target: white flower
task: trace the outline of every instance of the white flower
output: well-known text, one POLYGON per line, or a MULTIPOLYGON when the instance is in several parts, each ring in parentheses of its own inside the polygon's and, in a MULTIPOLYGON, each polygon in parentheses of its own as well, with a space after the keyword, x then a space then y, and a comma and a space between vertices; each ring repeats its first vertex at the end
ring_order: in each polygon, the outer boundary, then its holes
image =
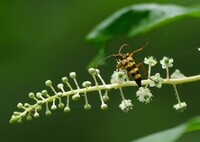
POLYGON ((187 106, 188 105, 184 102, 179 102, 179 103, 173 106, 176 110, 180 110, 183 111, 187 106))
POLYGON ((200 48, 198 48, 198 51, 200 51, 200 48))
POLYGON ((172 79, 176 79, 185 78, 184 74, 182 74, 177 68, 175 71, 171 76, 172 79))
POLYGON ((122 111, 127 112, 130 110, 132 110, 133 104, 132 106, 131 100, 127 100, 126 99, 122 100, 121 104, 119 106, 122 111))
POLYGON ((159 88, 163 87, 162 86, 162 82, 164 81, 163 78, 162 79, 159 73, 154 74, 156 75, 150 77, 151 81, 149 85, 151 86, 149 87, 154 87, 155 86, 159 88))
POLYGON ((157 63, 156 59, 153 58, 153 56, 151 56, 147 58, 145 56, 144 61, 144 63, 150 65, 151 66, 155 66, 157 63))
POLYGON ((149 89, 148 88, 140 87, 138 91, 136 92, 136 96, 137 96, 139 101, 143 103, 149 103, 151 100, 153 96, 149 89))
POLYGON ((125 82, 125 80, 127 76, 126 72, 125 71, 120 69, 121 70, 118 70, 114 71, 114 72, 111 77, 111 81, 109 81, 113 84, 116 83, 120 83, 125 82))
POLYGON ((169 59, 168 57, 164 57, 162 58, 164 59, 160 60, 160 64, 161 64, 163 69, 165 69, 169 67, 172 67, 173 66, 172 62, 173 64, 173 59, 171 58, 169 59))

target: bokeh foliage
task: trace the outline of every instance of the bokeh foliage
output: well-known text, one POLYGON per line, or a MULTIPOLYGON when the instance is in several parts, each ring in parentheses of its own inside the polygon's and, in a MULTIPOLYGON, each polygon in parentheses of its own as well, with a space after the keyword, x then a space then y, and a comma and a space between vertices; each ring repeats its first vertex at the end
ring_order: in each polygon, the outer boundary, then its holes
MULTIPOLYGON (((116 91, 110 92, 111 98, 108 111, 102 112, 99 108, 99 101, 96 94, 91 94, 89 98, 93 104, 91 112, 85 112, 83 106, 84 102, 72 102, 72 111, 69 115, 62 112, 55 112, 52 117, 42 116, 38 119, 18 125, 10 125, 9 120, 12 113, 16 108, 17 102, 26 102, 29 100, 27 96, 30 91, 36 92, 45 89, 44 80, 51 79, 55 85, 60 82, 62 76, 66 76, 71 71, 76 71, 80 82, 87 79, 90 80, 85 68, 90 61, 96 54, 95 48, 84 41, 85 37, 89 31, 108 16, 117 10, 134 3, 149 2, 148 0, 140 1, 122 1, 110 0, 94 1, 90 0, 88 1, 3 1, 0 6, 1 14, 0 55, 1 101, 0 105, 1 111, 0 120, 1 142, 24 141, 28 141, 32 142, 39 141, 71 141, 76 142, 85 141, 108 142, 112 141, 119 142, 126 142, 146 135, 154 132, 173 127, 184 122, 190 118, 199 114, 199 83, 195 83, 178 86, 181 96, 188 104, 188 110, 184 113, 180 114, 175 112, 172 107, 176 101, 173 95, 174 93, 171 86, 167 86, 160 90, 153 90, 154 95, 153 102, 148 105, 143 105, 136 101, 135 94, 137 88, 127 88, 125 91, 127 97, 133 100, 134 104, 134 108, 131 113, 125 114, 119 110, 118 105, 121 101, 116 91)), ((134 38, 127 38, 120 35, 110 41, 107 45, 106 54, 108 55, 116 52, 123 43, 129 43, 134 49, 145 43, 147 38, 151 42, 144 52, 137 54, 135 60, 142 61, 145 56, 153 55, 159 59, 164 55, 175 58, 175 67, 172 69, 179 68, 186 75, 191 75, 198 74, 200 70, 199 64, 199 53, 196 52, 196 47, 199 47, 199 19, 188 18, 183 19, 157 28, 145 34, 135 36, 134 38)), ((101 68, 101 72, 109 82, 110 76, 115 68, 115 60, 109 60, 107 66, 101 68)), ((186 0, 178 1, 171 0, 169 1, 157 0, 154 2, 179 4, 185 6, 198 4, 199 0, 194 0, 190 1, 186 0)), ((198 142, 199 132, 184 136, 180 142, 189 141, 198 142)), ((155 68, 154 71, 161 71, 161 68, 155 68)))

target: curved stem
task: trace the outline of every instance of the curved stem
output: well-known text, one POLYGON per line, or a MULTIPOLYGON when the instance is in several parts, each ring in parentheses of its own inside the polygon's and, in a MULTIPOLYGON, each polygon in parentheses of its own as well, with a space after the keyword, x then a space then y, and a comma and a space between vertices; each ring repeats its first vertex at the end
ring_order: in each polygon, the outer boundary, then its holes
MULTIPOLYGON (((134 82, 136 81, 129 81, 118 84, 119 83, 113 84, 108 84, 98 85, 98 84, 95 77, 94 79, 96 83, 95 86, 93 86, 86 88, 78 88, 74 90, 66 91, 68 92, 63 92, 62 97, 68 97, 71 95, 78 93, 84 93, 88 92, 97 91, 99 92, 102 103, 104 103, 103 100, 101 93, 101 90, 105 90, 109 88, 110 89, 120 89, 121 92, 121 89, 119 88, 132 86, 136 86, 138 85, 134 82)), ((50 96, 48 98, 41 100, 40 104, 36 103, 32 105, 31 105, 22 112, 20 112, 20 115, 16 117, 19 119, 21 119, 25 114, 29 113, 40 105, 46 104, 46 105, 53 100, 53 104, 55 105, 55 99, 60 98, 61 98, 59 94, 54 94, 56 95, 50 96)), ((167 84, 174 85, 179 84, 192 82, 196 81, 200 81, 200 75, 196 75, 192 76, 179 79, 164 79, 163 84, 167 84)), ((146 85, 150 83, 151 80, 147 79, 142 81, 142 85, 146 85)), ((66 98, 68 99, 70 98, 66 98)))

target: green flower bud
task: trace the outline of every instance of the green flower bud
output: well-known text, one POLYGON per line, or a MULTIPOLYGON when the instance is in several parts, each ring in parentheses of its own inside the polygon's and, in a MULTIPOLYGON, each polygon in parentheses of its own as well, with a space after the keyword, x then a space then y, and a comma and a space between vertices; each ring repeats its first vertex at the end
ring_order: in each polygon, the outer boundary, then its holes
POLYGON ((85 110, 90 110, 91 109, 91 105, 89 104, 85 104, 84 107, 85 110))
POLYGON ((26 119, 29 121, 33 119, 32 118, 29 114, 26 119))
POLYGON ((41 111, 42 110, 42 106, 40 105, 39 105, 36 107, 37 111, 41 111))
POLYGON ((72 100, 76 101, 80 99, 80 95, 78 94, 76 94, 72 96, 72 100))
POLYGON ((36 97, 39 98, 41 98, 42 95, 39 91, 37 94, 36 92, 36 97))
POLYGON ((109 97, 106 95, 103 96, 103 101, 105 101, 105 102, 109 100, 109 97))
POLYGON ((64 104, 63 103, 59 103, 58 106, 58 108, 61 108, 59 109, 64 108, 64 104))
POLYGON ((42 92, 41 92, 43 96, 46 96, 48 92, 46 91, 48 90, 42 90, 42 92))
POLYGON ((61 89, 65 86, 61 83, 56 86, 60 89, 61 89))
POLYGON ((69 107, 65 107, 64 110, 64 112, 70 112, 70 108, 69 107))
POLYGON ((96 73, 99 74, 100 74, 100 70, 98 69, 96 69, 96 73))
POLYGON ((50 87, 52 85, 52 81, 50 80, 48 80, 45 82, 46 86, 50 87))
POLYGON ((30 105, 31 104, 25 103, 24 106, 26 108, 28 108, 30 105))
POLYGON ((34 118, 38 118, 39 117, 39 113, 37 112, 34 113, 34 118))
POLYGON ((30 92, 28 96, 30 97, 28 98, 34 98, 35 96, 36 95, 32 92, 30 92))
POLYGON ((18 103, 17 106, 17 108, 22 109, 23 108, 23 104, 22 103, 18 103))
POLYGON ((105 103, 101 105, 101 109, 104 110, 106 110, 108 108, 107 103, 106 105, 105 103))
POLYGON ((45 113, 46 116, 50 116, 52 114, 50 110, 47 110, 45 113))
POLYGON ((91 74, 94 75, 96 72, 97 71, 93 68, 91 68, 87 71, 91 74))
POLYGON ((63 83, 67 83, 68 82, 68 78, 67 77, 63 77, 62 80, 63 83))
POLYGON ((52 105, 51 108, 52 110, 56 110, 57 108, 57 106, 56 105, 52 105))
POLYGON ((17 122, 18 123, 22 123, 22 119, 18 119, 17 122))
POLYGON ((76 78, 76 73, 74 72, 72 72, 68 75, 72 78, 76 78))

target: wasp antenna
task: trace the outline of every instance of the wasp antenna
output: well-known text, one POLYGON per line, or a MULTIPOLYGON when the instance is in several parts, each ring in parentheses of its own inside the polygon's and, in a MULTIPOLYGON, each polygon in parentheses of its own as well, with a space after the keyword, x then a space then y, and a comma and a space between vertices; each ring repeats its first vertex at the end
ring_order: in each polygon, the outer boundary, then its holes
POLYGON ((139 51, 143 50, 147 45, 149 42, 148 40, 147 40, 144 46, 139 48, 139 49, 136 50, 129 54, 129 56, 134 56, 132 55, 139 51))
POLYGON ((104 58, 99 62, 98 63, 96 66, 96 68, 104 61, 109 58, 117 55, 113 54, 111 55, 110 55, 104 58))
POLYGON ((141 50, 145 48, 148 44, 149 42, 148 38, 144 46, 140 48, 142 49, 141 50))
POLYGON ((120 51, 124 48, 123 47, 127 46, 125 47, 131 47, 127 44, 124 44, 120 47, 119 52, 120 53, 122 52, 120 51))

